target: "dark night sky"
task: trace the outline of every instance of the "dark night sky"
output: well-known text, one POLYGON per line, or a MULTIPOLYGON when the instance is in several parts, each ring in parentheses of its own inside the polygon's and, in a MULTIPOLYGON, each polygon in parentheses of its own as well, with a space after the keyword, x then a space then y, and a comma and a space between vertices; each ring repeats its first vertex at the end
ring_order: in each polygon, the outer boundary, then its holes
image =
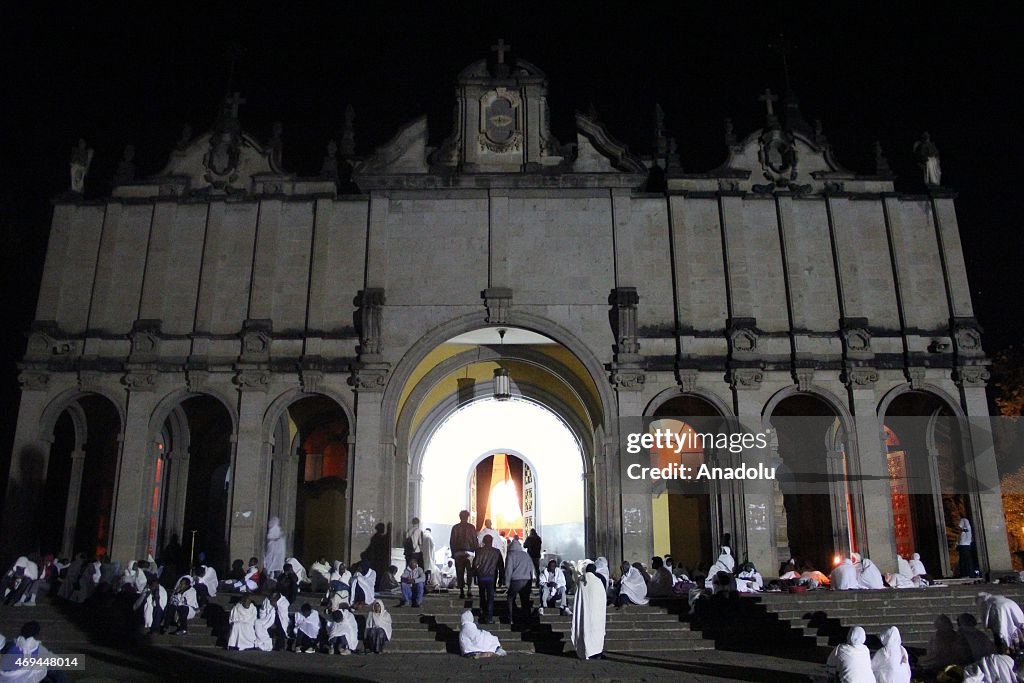
POLYGON ((185 121, 198 133, 209 126, 227 84, 232 44, 242 48, 233 84, 249 101, 240 111, 243 127, 265 141, 275 120, 284 122, 284 166, 301 175, 318 171, 326 142, 340 130, 345 104, 356 107, 357 151, 363 155, 390 138, 403 123, 426 111, 436 142, 449 132, 456 74, 500 37, 548 74, 553 129, 563 142, 574 140, 572 113, 593 102, 612 133, 640 153, 648 152, 655 103, 661 103, 687 172, 709 170, 725 159, 721 119, 732 117, 741 136, 763 123, 763 107, 756 98, 764 88, 785 89, 780 59, 767 48, 782 30, 795 46, 790 73, 806 119, 820 119, 841 163, 855 171, 872 172, 871 142, 879 138, 898 177, 897 190, 917 193, 923 186, 910 149, 922 130, 929 130, 942 153, 943 183, 961 193, 957 205, 975 304, 990 353, 1012 343, 1021 334, 1022 234, 1015 196, 1023 152, 1016 126, 1023 119, 1012 95, 1020 84, 1019 17, 1004 15, 1010 4, 984 9, 978 3, 932 4, 930 11, 893 9, 894 2, 855 3, 597 3, 343 3, 205 4, 151 11, 148 3, 6 3, 0 12, 4 75, 0 215, 6 319, 0 335, 0 466, 10 452, 18 399, 16 361, 24 351, 24 332, 32 321, 51 214, 50 198, 68 188, 68 152, 81 135, 97 151, 87 183, 87 195, 104 196, 124 144, 135 144, 140 175, 161 169, 185 121))

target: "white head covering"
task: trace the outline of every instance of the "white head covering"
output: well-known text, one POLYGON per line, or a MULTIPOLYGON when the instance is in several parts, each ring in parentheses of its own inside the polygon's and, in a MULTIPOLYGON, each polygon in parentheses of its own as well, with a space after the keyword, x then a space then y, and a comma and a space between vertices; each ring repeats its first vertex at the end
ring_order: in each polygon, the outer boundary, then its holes
POLYGON ((606 557, 600 555, 595 562, 597 573, 604 577, 606 586, 611 586, 611 579, 608 561, 606 557))
POLYGON ((910 564, 904 557, 897 555, 897 573, 907 579, 912 579, 914 576, 910 564))
POLYGON ((881 574, 877 566, 869 559, 864 559, 862 565, 863 569, 859 581, 860 587, 867 589, 881 589, 885 588, 881 574))
POLYGON ((392 617, 386 609, 383 602, 379 600, 375 600, 371 603, 366 622, 366 628, 378 627, 383 629, 389 641, 392 639, 392 617), (379 604, 380 611, 378 614, 375 610, 379 604))
POLYGON ((964 683, 1012 682, 1019 680, 1014 670, 1014 663, 1012 658, 1006 655, 993 654, 985 657, 964 669, 964 683))
POLYGON ((644 605, 648 604, 647 593, 647 585, 643 577, 635 567, 631 566, 621 580, 621 593, 625 595, 630 599, 632 603, 639 605, 644 605))
POLYGON ((846 643, 838 645, 829 656, 826 667, 833 676, 832 680, 836 680, 846 683, 875 683, 874 673, 873 675, 870 651, 864 644, 867 636, 863 628, 857 626, 852 628, 848 634, 846 643))
POLYGON ((860 588, 857 571, 850 559, 844 559, 839 565, 834 568, 830 576, 830 585, 833 590, 848 590, 860 588))
POLYGON ((308 575, 303 565, 294 557, 286 559, 285 563, 290 564, 298 579, 298 583, 307 582, 308 580, 308 575))
POLYGON ((883 647, 877 651, 872 659, 872 669, 877 683, 911 683, 911 671, 906 650, 902 647, 899 629, 894 626, 886 629, 879 635, 883 647))
POLYGON ((466 655, 485 652, 494 652, 501 646, 498 638, 489 632, 480 629, 474 621, 473 613, 469 610, 465 610, 460 617, 460 632, 459 639, 461 654, 466 655))
POLYGON ((911 572, 911 579, 915 576, 924 576, 928 573, 918 553, 914 553, 909 563, 909 568, 911 572))

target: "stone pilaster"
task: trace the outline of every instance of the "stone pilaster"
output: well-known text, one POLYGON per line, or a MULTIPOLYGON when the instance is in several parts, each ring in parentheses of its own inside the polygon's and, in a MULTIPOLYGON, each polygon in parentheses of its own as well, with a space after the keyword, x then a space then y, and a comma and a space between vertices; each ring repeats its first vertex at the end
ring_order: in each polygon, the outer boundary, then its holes
POLYGON ((150 497, 154 483, 151 479, 153 470, 152 461, 156 457, 154 435, 150 434, 150 421, 157 402, 157 393, 149 390, 141 391, 133 390, 128 392, 125 430, 121 445, 111 534, 110 555, 113 560, 123 563, 145 556, 150 497))
MULTIPOLYGON (((239 383, 239 407, 237 431, 235 435, 232 457, 232 474, 228 526, 228 544, 231 558, 262 557, 267 520, 266 503, 269 497, 267 477, 270 461, 269 449, 263 439, 262 424, 267 405, 266 383, 251 384, 239 383)), ((286 551, 291 552, 292 548, 288 547, 286 551)))
POLYGON ((74 551, 74 545, 77 528, 77 521, 84 467, 85 452, 77 448, 71 455, 71 471, 69 479, 68 492, 65 507, 65 517, 61 553, 61 557, 71 557, 74 551))

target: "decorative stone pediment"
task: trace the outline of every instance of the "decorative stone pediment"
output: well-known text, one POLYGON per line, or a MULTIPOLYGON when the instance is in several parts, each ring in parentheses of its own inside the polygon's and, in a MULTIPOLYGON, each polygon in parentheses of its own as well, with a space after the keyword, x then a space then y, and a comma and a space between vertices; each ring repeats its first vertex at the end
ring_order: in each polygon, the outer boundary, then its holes
POLYGON ((844 353, 849 358, 870 358, 873 354, 871 343, 871 334, 867 318, 843 318, 842 323, 842 328, 840 332, 842 338, 844 353))
POLYGON ((749 359, 757 356, 758 333, 755 318, 732 318, 727 321, 727 334, 731 356, 736 359, 749 359))
POLYGON ((955 318, 951 321, 952 335, 957 354, 961 356, 984 356, 981 339, 982 331, 976 319, 968 317, 955 318))

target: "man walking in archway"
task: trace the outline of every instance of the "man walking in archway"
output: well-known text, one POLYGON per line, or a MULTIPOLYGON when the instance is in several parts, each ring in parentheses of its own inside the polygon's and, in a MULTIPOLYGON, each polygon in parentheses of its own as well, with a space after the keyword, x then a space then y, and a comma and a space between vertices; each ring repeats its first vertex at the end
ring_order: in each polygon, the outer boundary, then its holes
POLYGON ((476 530, 473 524, 468 522, 470 514, 466 509, 459 513, 460 523, 453 527, 450 536, 450 547, 455 562, 457 582, 460 592, 460 599, 464 599, 468 591, 471 596, 467 579, 467 574, 472 562, 473 556, 478 547, 476 530))

